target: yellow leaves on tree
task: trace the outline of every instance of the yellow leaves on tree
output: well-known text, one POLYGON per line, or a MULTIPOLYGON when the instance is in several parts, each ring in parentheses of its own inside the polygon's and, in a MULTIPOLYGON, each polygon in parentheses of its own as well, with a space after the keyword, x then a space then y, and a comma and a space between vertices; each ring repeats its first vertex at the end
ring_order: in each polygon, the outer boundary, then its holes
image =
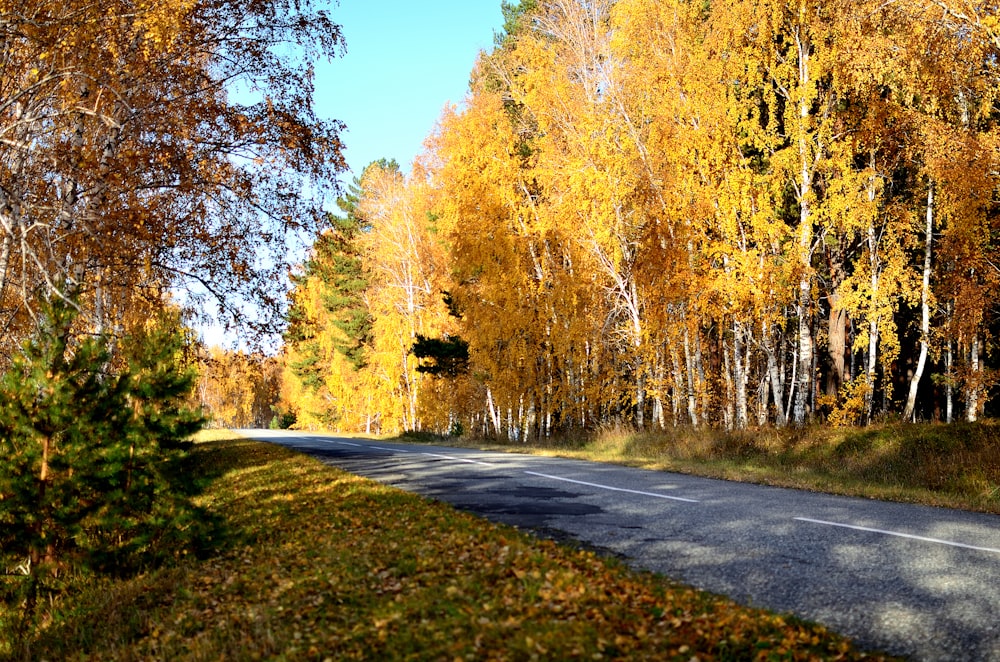
POLYGON ((378 229, 370 233, 369 261, 381 285, 369 292, 386 392, 396 392, 404 427, 454 428, 515 439, 621 423, 641 428, 677 425, 800 425, 817 418, 864 423, 882 414, 951 418, 956 407, 969 419, 981 413, 994 359, 986 352, 999 320, 988 310, 1000 273, 989 261, 996 221, 998 47, 995 11, 944 0, 909 3, 745 1, 721 3, 545 0, 526 6, 493 51, 479 58, 464 106, 446 111, 415 176, 383 182, 366 209, 388 227, 409 228, 407 218, 430 218, 431 240, 405 241, 378 229), (407 353, 412 338, 430 333, 468 341, 468 373, 423 388, 407 353), (433 298, 434 290, 447 292, 453 316, 421 318, 408 291, 433 298), (434 271, 421 282, 416 264, 434 271))

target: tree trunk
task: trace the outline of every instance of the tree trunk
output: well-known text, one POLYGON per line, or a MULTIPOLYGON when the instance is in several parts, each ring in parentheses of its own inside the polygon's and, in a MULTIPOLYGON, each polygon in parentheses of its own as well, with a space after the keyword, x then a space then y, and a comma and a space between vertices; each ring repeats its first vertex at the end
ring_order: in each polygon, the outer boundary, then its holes
POLYGON ((876 303, 879 293, 879 260, 874 226, 870 223, 867 230, 867 238, 869 251, 870 281, 870 294, 872 310, 869 311, 868 347, 866 376, 865 411, 864 421, 866 425, 870 423, 872 417, 879 328, 879 320, 875 308, 876 303))
POLYGON ((799 245, 802 273, 799 280, 798 309, 798 372, 792 417, 795 425, 800 426, 805 424, 812 387, 813 343, 810 320, 812 304, 811 287, 811 252, 813 231, 811 209, 812 180, 815 161, 807 139, 807 120, 810 114, 810 101, 806 92, 811 82, 809 64, 811 47, 801 25, 795 31, 800 94, 798 131, 799 165, 798 197, 799 209, 799 245))
POLYGON ((928 183, 926 212, 924 258, 921 293, 921 333, 919 354, 917 364, 910 381, 908 396, 903 415, 903 420, 915 420, 915 406, 919 383, 921 379, 925 368, 929 343, 929 321, 930 317, 929 294, 933 232, 933 208, 934 196, 933 181, 928 183))
POLYGON ((869 333, 868 352, 866 376, 865 409, 865 414, 864 421, 866 425, 870 423, 872 418, 873 410, 874 389, 877 358, 878 321, 873 317, 869 322, 869 333))
POLYGON ((793 404, 796 400, 796 392, 798 387, 797 378, 797 372, 799 364, 798 357, 799 346, 796 344, 793 349, 793 355, 791 358, 791 374, 789 382, 789 387, 788 402, 785 411, 785 416, 786 420, 791 418, 793 410, 793 404))
POLYGON ((757 426, 762 427, 766 425, 768 420, 768 411, 767 404, 768 400, 769 376, 768 372, 761 375, 757 390, 757 426))
POLYGON ((653 418, 658 428, 661 430, 665 429, 665 410, 663 402, 663 395, 664 385, 666 378, 666 371, 665 358, 663 349, 659 349, 656 354, 655 363, 655 368, 656 390, 653 399, 653 418))
POLYGON ((673 424, 675 427, 679 424, 681 405, 683 398, 683 392, 686 390, 684 386, 684 376, 680 364, 677 351, 675 347, 670 347, 670 353, 672 368, 673 382, 671 390, 671 400, 673 420, 673 424))
POLYGON ((691 425, 696 427, 698 424, 698 417, 695 380, 695 369, 690 344, 689 331, 685 325, 684 334, 684 349, 686 363, 687 385, 688 414, 691 425))
POLYGON ((828 396, 836 397, 847 378, 846 354, 847 350, 847 327, 848 315, 841 305, 842 297, 839 290, 846 277, 844 262, 843 247, 831 247, 826 251, 829 274, 829 285, 827 297, 829 308, 827 323, 827 352, 831 367, 825 378, 824 393, 828 396))
POLYGON ((972 339, 970 354, 970 375, 966 387, 966 418, 967 422, 975 422, 978 416, 980 383, 979 382, 980 365, 979 356, 979 343, 978 334, 975 334, 972 339))
POLYGON ((636 400, 636 406, 635 420, 637 429, 641 431, 645 428, 645 376, 642 371, 643 367, 639 359, 638 373, 636 379, 636 392, 635 396, 636 400))
MULTIPOLYGON (((49 480, 51 450, 51 438, 47 436, 42 439, 42 456, 38 479, 38 503, 40 508, 44 508, 45 496, 49 480)), ((51 559, 53 546, 49 544, 43 556, 41 549, 34 545, 30 547, 31 551, 29 557, 31 565, 36 567, 51 559)), ((35 532, 40 539, 46 532, 44 519, 40 519, 34 524, 35 532)))
POLYGON ((766 322, 764 322, 762 328, 763 344, 767 360, 767 367, 773 400, 776 412, 776 425, 781 428, 787 425, 784 403, 784 386, 777 360, 773 339, 770 331, 766 322))
POLYGON ((953 422, 953 360, 952 343, 950 339, 946 342, 945 353, 945 387, 946 413, 945 418, 947 424, 953 422))
POLYGON ((493 422, 493 429, 498 436, 502 436, 502 427, 501 416, 499 408, 495 405, 491 390, 487 385, 486 390, 487 408, 489 416, 489 420, 493 422))
POLYGON ((722 346, 723 361, 722 372, 725 385, 725 397, 722 409, 723 415, 723 422, 725 430, 732 430, 735 424, 735 392, 733 374, 734 368, 730 356, 730 349, 728 344, 723 339, 722 346))
POLYGON ((735 418, 734 422, 736 429, 745 429, 748 424, 747 376, 744 363, 745 339, 745 328, 739 321, 734 321, 733 326, 734 339, 733 348, 733 373, 735 393, 735 418))
POLYGON ((703 422, 707 420, 711 411, 711 395, 707 386, 707 381, 700 334, 696 334, 694 338, 695 350, 695 365, 697 370, 698 382, 698 391, 701 397, 702 405, 702 412, 701 419, 703 422))

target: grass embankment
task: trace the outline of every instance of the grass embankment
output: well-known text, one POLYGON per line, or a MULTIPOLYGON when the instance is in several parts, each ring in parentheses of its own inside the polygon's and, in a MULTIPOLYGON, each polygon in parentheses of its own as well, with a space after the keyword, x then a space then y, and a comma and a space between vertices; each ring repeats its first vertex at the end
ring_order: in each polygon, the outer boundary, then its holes
POLYGON ((61 596, 45 608, 45 619, 29 641, 29 659, 325 659, 507 660, 550 659, 860 659, 845 639, 793 618, 740 607, 727 600, 671 584, 655 575, 633 573, 618 563, 544 541, 346 473, 278 447, 230 438, 198 445, 199 470, 212 477, 200 503, 221 519, 222 548, 209 558, 123 580, 69 578, 61 596))
POLYGON ((917 503, 1000 514, 1000 421, 986 421, 974 423, 936 424, 889 424, 860 428, 833 428, 817 426, 800 429, 765 430, 728 433, 716 430, 675 429, 659 433, 640 433, 610 428, 586 438, 563 439, 537 443, 497 445, 451 438, 436 441, 447 444, 579 458, 733 480, 880 499, 917 503))

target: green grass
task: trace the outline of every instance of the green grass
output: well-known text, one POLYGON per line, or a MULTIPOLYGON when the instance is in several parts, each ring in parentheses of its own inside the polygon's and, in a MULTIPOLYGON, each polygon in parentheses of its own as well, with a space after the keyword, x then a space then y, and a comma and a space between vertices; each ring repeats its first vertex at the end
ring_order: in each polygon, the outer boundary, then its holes
MULTIPOLYGON (((0 632, 0 657, 60 660, 220 659, 331 660, 501 660, 562 659, 737 660, 862 659, 848 641, 819 627, 791 617, 743 608, 726 599, 679 586, 655 575, 632 572, 617 562, 532 537, 327 466, 281 447, 217 436, 196 446, 197 468, 207 485, 198 502, 219 519, 215 553, 127 579, 65 576, 19 644, 14 644, 10 629, 0 632)), ((16 620, 18 601, 0 602, 0 624, 16 620)))
POLYGON ((865 497, 949 507, 1000 514, 1000 422, 989 420, 975 423, 935 424, 888 424, 859 428, 814 427, 782 430, 769 429, 734 433, 683 428, 655 433, 638 433, 622 429, 607 429, 589 436, 525 444, 488 444, 477 440, 437 439, 441 443, 579 458, 727 479, 865 497))

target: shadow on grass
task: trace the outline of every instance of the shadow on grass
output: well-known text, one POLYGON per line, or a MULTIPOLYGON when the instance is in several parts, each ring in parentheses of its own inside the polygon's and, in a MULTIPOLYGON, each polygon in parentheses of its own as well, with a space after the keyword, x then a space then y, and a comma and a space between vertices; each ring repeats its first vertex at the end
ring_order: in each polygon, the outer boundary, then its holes
POLYGON ((169 506, 172 518, 156 531, 149 543, 151 550, 139 564, 134 559, 109 553, 94 570, 63 568, 59 573, 21 577, 0 574, 0 660, 36 659, 40 647, 59 657, 133 641, 148 634, 147 612, 172 603, 184 586, 191 563, 213 558, 254 541, 259 534, 235 523, 224 509, 196 502, 233 470, 245 471, 265 467, 276 459, 273 452, 260 452, 260 443, 235 437, 191 444, 169 470, 174 493, 169 506), (26 621, 22 612, 26 591, 34 591, 45 606, 26 621), (66 642, 67 650, 52 650, 52 642, 66 642))
MULTIPOLYGON (((273 446, 262 446, 260 442, 234 436, 194 444, 184 461, 183 469, 188 475, 189 498, 194 499, 203 494, 214 484, 232 471, 251 472, 264 469, 276 460, 273 446), (261 451, 265 448, 273 452, 261 451)), ((233 518, 209 508, 198 506, 203 534, 198 540, 194 551, 196 558, 202 559, 223 553, 233 548, 255 542, 255 533, 235 523, 233 518)), ((283 493, 279 486, 269 484, 254 491, 254 498, 261 501, 283 493)))
POLYGON ((862 479, 920 488, 968 499, 984 507, 994 507, 1000 485, 1000 429, 995 422, 932 424, 917 426, 888 426, 876 431, 861 431, 847 434, 834 452, 849 470, 862 479))

